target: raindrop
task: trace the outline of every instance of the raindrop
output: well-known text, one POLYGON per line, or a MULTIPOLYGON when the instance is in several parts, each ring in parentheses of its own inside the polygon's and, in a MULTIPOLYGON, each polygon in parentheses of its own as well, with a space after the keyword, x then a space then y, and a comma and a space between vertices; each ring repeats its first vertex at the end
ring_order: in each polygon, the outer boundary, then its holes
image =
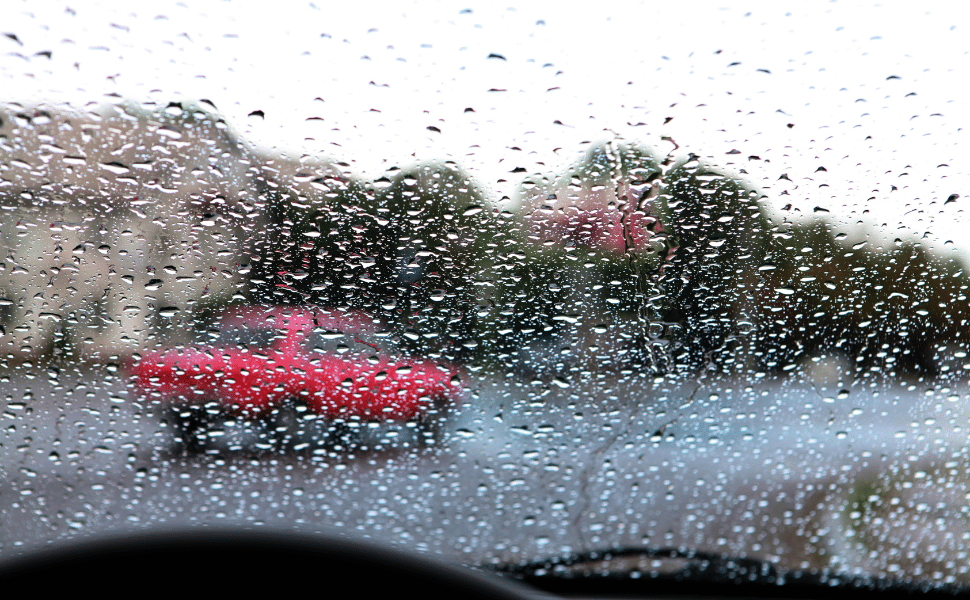
POLYGON ((131 170, 127 166, 119 162, 114 161, 106 163, 102 163, 100 166, 104 169, 116 174, 122 174, 127 173, 131 170))

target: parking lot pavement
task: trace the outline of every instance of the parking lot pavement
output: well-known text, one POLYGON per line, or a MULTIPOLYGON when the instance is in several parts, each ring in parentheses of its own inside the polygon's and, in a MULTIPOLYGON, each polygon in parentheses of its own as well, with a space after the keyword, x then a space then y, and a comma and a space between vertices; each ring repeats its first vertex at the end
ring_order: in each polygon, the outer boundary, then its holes
POLYGON ((793 567, 831 565, 834 556, 864 565, 851 525, 843 516, 858 482, 915 465, 951 461, 966 445, 964 392, 922 389, 854 390, 830 399, 810 386, 776 382, 744 387, 726 380, 702 387, 634 379, 555 385, 485 377, 471 383, 462 406, 449 424, 444 447, 420 448, 405 427, 369 429, 357 446, 282 452, 252 450, 187 456, 175 448, 155 406, 141 404, 129 394, 124 373, 101 370, 76 371, 4 373, 0 473, 0 554, 16 553, 20 546, 87 532, 155 524, 227 522, 292 526, 308 530, 336 526, 401 546, 439 553, 463 562, 543 556, 578 548, 623 544, 683 545, 767 557, 793 567))

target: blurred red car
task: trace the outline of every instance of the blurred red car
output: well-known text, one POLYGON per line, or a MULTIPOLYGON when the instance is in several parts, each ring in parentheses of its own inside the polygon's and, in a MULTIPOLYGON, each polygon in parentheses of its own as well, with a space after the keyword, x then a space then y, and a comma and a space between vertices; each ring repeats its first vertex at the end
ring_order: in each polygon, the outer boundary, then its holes
POLYGON ((280 437, 296 436, 294 420, 316 419, 340 425, 344 434, 350 425, 364 422, 417 421, 421 442, 440 442, 441 422, 457 402, 461 388, 458 370, 454 366, 433 361, 391 356, 381 349, 376 321, 362 312, 334 309, 291 307, 235 307, 227 310, 208 333, 209 343, 148 354, 130 368, 139 396, 169 406, 177 432, 188 449, 201 450, 213 421, 226 418, 268 424, 280 437))

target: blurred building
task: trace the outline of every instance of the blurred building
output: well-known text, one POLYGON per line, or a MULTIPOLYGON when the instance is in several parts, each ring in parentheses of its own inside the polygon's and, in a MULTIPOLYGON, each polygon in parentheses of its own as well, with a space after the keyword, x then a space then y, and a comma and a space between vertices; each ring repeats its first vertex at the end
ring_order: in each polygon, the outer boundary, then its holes
POLYGON ((127 354, 184 332, 184 319, 199 303, 229 300, 244 278, 242 246, 261 220, 258 182, 262 180, 259 162, 245 142, 217 115, 197 105, 175 103, 152 110, 130 103, 82 112, 63 107, 0 105, 0 245, 0 293, 3 315, 0 357, 29 357, 42 354, 58 341, 78 350, 83 357, 97 359, 127 354))

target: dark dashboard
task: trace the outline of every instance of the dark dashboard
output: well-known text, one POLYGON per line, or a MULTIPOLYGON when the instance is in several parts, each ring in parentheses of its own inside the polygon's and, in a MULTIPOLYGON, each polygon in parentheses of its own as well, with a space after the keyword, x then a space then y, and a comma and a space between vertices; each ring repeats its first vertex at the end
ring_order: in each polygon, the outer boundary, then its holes
POLYGON ((10 586, 28 586, 43 593, 86 589, 112 593, 148 588, 157 593, 233 593, 274 592, 318 585, 374 598, 413 593, 426 600, 434 598, 504 599, 569 598, 822 598, 837 592, 865 599, 902 596, 951 597, 968 595, 965 587, 939 587, 822 572, 787 572, 766 561, 672 548, 620 548, 588 552, 525 563, 470 567, 452 565, 431 556, 395 549, 336 533, 324 535, 281 530, 196 527, 192 528, 114 532, 38 548, 0 563, 0 581, 10 586), (637 565, 650 564, 652 569, 640 570, 637 565))

